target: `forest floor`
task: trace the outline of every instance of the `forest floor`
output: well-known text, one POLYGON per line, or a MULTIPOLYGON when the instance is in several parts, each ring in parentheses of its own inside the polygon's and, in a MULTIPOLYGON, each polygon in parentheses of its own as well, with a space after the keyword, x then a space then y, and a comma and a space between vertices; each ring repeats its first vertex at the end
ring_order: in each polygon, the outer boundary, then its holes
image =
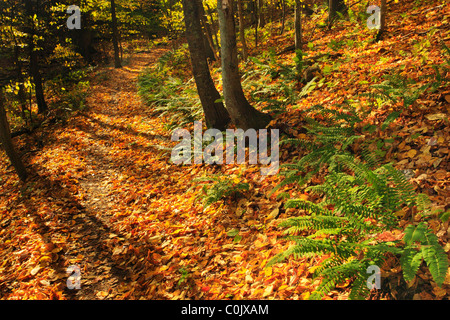
MULTIPOLYGON (((174 147, 164 117, 154 117, 137 92, 137 80, 142 71, 170 49, 155 46, 148 52, 132 54, 123 68, 100 67, 92 75, 85 110, 77 112, 63 123, 49 125, 15 141, 27 164, 31 176, 24 184, 19 181, 5 156, 0 157, 1 186, 0 193, 0 299, 307 299, 320 280, 311 277, 320 260, 316 258, 290 259, 265 269, 266 261, 289 246, 278 226, 278 220, 293 215, 292 210, 284 210, 280 201, 268 194, 281 179, 278 175, 262 177, 257 166, 208 166, 204 165, 178 166, 171 163, 168 148, 174 147), (252 186, 241 201, 227 200, 204 209, 199 195, 202 186, 194 178, 214 175, 219 173, 252 186), (67 284, 69 266, 79 266, 81 289, 70 289, 67 284)), ((417 190, 429 194, 437 207, 448 209, 450 168, 449 163, 449 127, 440 115, 449 113, 449 92, 441 90, 418 102, 428 107, 408 111, 399 119, 400 127, 395 128, 398 138, 389 150, 387 157, 414 173, 412 181, 417 190)), ((374 80, 367 75, 375 75, 400 63, 414 65, 399 56, 394 43, 414 31, 398 28, 394 31, 400 34, 354 55, 351 48, 342 48, 343 60, 334 77, 346 80, 339 83, 339 89, 322 89, 305 98, 305 104, 338 102, 341 96, 350 96, 357 91, 357 81, 374 80), (377 65, 378 59, 383 59, 383 65, 377 65), (374 52, 383 58, 372 57, 374 52)), ((450 298, 450 286, 447 279, 443 288, 430 284, 430 275, 424 270, 408 289, 402 279, 398 260, 390 259, 383 291, 374 298, 445 299, 450 298)), ((433 228, 449 253, 450 222, 443 223, 437 220, 433 228)), ((326 299, 346 299, 350 290, 347 283, 327 294, 326 299)), ((301 127, 302 119, 293 110, 284 120, 294 127, 301 127)), ((428 59, 441 63, 440 53, 430 47, 428 59)), ((290 161, 294 155, 281 149, 281 161, 290 161)), ((373 117, 385 117, 386 109, 373 117)), ((337 31, 327 34, 333 39, 337 31)), ((304 133, 293 131, 296 136, 304 133)))

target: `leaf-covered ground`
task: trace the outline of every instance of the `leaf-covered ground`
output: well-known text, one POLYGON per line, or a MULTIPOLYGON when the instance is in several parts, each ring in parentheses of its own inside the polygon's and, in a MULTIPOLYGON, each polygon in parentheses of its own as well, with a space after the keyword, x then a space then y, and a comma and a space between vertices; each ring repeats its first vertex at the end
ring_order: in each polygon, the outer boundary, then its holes
MULTIPOLYGON (((320 280, 312 280, 312 273, 321 261, 305 258, 263 268, 268 260, 289 245, 277 225, 279 220, 296 214, 295 210, 284 210, 279 199, 267 195, 282 178, 278 176, 261 177, 258 166, 214 165, 175 166, 170 161, 170 152, 163 148, 173 146, 164 118, 154 116, 137 94, 137 76, 169 49, 153 48, 150 53, 133 54, 123 69, 101 67, 93 73, 85 111, 80 111, 63 123, 49 125, 14 141, 28 166, 31 176, 25 184, 20 183, 4 154, 0 158, 0 299, 307 299, 320 280), (243 199, 231 199, 216 203, 205 210, 200 199, 201 186, 194 178, 219 174, 249 184, 250 188, 243 199), (66 268, 77 264, 81 270, 81 290, 68 290, 66 268)), ((417 79, 434 71, 429 65, 444 63, 439 41, 449 42, 449 5, 427 10, 441 4, 439 0, 417 8, 405 1, 390 12, 389 34, 385 40, 374 44, 368 39, 374 35, 363 26, 356 30, 353 22, 340 22, 331 30, 313 28, 313 22, 305 23, 305 35, 310 38, 312 55, 328 52, 341 54, 336 60, 324 61, 326 85, 316 89, 277 118, 275 122, 288 124, 292 135, 304 138, 303 119, 297 110, 317 104, 331 105, 370 90, 370 85, 380 83, 382 75, 401 67, 405 75, 417 79), (426 50, 414 49, 422 44, 426 50)), ((448 210, 450 201, 449 127, 450 93, 449 88, 439 88, 436 92, 422 96, 389 127, 381 138, 396 136, 386 147, 385 161, 395 161, 397 168, 410 172, 416 190, 430 195, 434 207, 448 210)), ((383 294, 374 294, 374 298, 448 299, 450 295, 449 274, 442 289, 434 285, 425 267, 408 289, 402 279, 400 263, 392 257, 383 268, 383 294)), ((435 218, 430 224, 448 254, 450 232, 449 223, 435 218)), ((268 38, 266 45, 280 50, 292 42, 292 32, 268 38)), ((379 125, 391 111, 383 107, 374 110, 367 122, 379 125)), ((281 162, 285 163, 302 154, 302 150, 288 150, 281 148, 281 162)), ((345 299, 349 292, 346 284, 329 294, 328 299, 345 299)), ((401 225, 422 219, 407 211, 401 218, 401 225)), ((301 191, 293 187, 283 189, 300 197, 301 191)), ((294 59, 291 52, 279 57, 286 61, 294 59)), ((394 239, 398 234, 387 233, 379 236, 394 239)), ((259 52, 251 48, 252 55, 259 52)))

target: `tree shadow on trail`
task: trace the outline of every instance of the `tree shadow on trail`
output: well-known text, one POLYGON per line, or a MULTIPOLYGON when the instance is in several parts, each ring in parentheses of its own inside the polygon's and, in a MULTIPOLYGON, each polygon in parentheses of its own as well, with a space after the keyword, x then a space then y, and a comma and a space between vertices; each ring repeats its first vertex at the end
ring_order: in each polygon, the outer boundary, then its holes
POLYGON ((51 243, 59 249, 53 253, 47 252, 51 257, 51 262, 47 265, 43 265, 42 268, 50 267, 58 274, 64 274, 69 265, 78 265, 81 270, 81 290, 70 290, 66 285, 67 276, 61 279, 48 281, 58 283, 65 296, 70 299, 98 299, 96 292, 108 292, 112 297, 116 295, 118 287, 132 284, 135 279, 134 272, 139 269, 149 268, 149 264, 144 265, 145 257, 155 250, 148 244, 142 245, 123 233, 108 226, 108 217, 99 217, 81 204, 79 200, 73 195, 70 186, 58 179, 42 174, 37 170, 33 170, 27 183, 28 188, 35 191, 23 191, 23 197, 16 200, 18 205, 23 204, 26 208, 29 215, 37 226, 36 230, 41 236, 45 243, 51 243), (131 245, 140 246, 140 256, 135 259, 136 263, 129 263, 122 252, 116 248, 125 248, 131 245), (41 210, 42 207, 52 208, 51 213, 47 210, 41 210), (35 195, 38 189, 38 196, 35 195))
POLYGON ((149 140, 157 139, 163 141, 170 141, 170 138, 167 136, 159 135, 155 134, 151 134, 134 130, 134 129, 116 125, 109 124, 95 118, 86 113, 82 113, 81 115, 86 118, 102 127, 106 127, 112 130, 118 130, 124 133, 133 135, 137 137, 141 136, 146 138, 149 140))

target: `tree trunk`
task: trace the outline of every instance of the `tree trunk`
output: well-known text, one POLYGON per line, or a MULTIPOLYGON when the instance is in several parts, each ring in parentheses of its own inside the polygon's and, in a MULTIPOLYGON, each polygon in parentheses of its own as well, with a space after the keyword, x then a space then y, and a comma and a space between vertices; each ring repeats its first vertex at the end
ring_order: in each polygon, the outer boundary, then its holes
POLYGON ((3 89, 4 88, 0 88, 0 141, 6 153, 17 173, 19 177, 22 181, 25 181, 27 177, 26 169, 22 161, 17 153, 14 148, 12 141, 8 122, 7 121, 6 112, 4 108, 3 89))
POLYGON ((301 49, 302 47, 302 33, 301 14, 302 10, 300 0, 295 0, 295 50, 301 49))
POLYGON ((258 46, 258 27, 259 23, 258 16, 259 18, 258 9, 258 0, 254 0, 253 5, 253 17, 255 29, 255 50, 258 46))
POLYGON ((211 27, 208 23, 206 18, 206 14, 203 5, 203 3, 199 3, 201 4, 199 8, 200 15, 200 22, 205 32, 205 36, 212 55, 211 59, 217 62, 219 58, 218 58, 216 50, 212 37, 212 32, 211 27))
MULTIPOLYGON (((27 31, 29 37, 28 42, 30 62, 29 71, 30 69, 30 75, 33 79, 35 90, 36 102, 38 106, 38 113, 43 114, 48 108, 45 99, 43 88, 42 79, 39 68, 37 50, 35 50, 34 35, 35 35, 34 24, 32 17, 35 13, 31 0, 25 0, 25 8, 29 24, 26 28, 26 33, 27 31)), ((39 6, 39 1, 36 5, 39 6)))
POLYGON ((241 80, 238 67, 236 37, 234 17, 232 0, 218 0, 218 5, 219 23, 221 43, 222 72, 223 92, 226 106, 233 122, 237 127, 246 130, 251 128, 256 129, 265 128, 270 121, 271 117, 267 114, 261 113, 250 105, 245 96, 242 89, 241 80))
POLYGON ((286 0, 282 0, 281 3, 282 1, 282 21, 280 33, 282 35, 284 32, 285 27, 286 13, 286 0))
POLYGON ((347 7, 345 4, 344 0, 329 0, 329 25, 331 26, 332 23, 336 17, 338 12, 340 13, 344 13, 347 11, 347 7))
MULTIPOLYGON (((15 36, 13 34, 14 42, 15 42, 14 47, 14 57, 15 61, 14 62, 16 67, 17 79, 19 88, 18 93, 18 98, 21 108, 21 116, 23 120, 27 123, 28 123, 28 119, 27 119, 25 111, 27 110, 27 105, 25 91, 24 78, 22 72, 22 64, 20 60, 19 47, 16 40, 15 36)), ((30 121, 31 123, 31 119, 30 117, 30 121)))
POLYGON ((193 73, 196 83, 197 89, 202 105, 206 122, 208 127, 221 130, 225 130, 226 126, 230 121, 229 115, 222 102, 217 102, 221 97, 215 86, 210 73, 204 47, 204 37, 200 22, 200 6, 202 6, 201 0, 183 0, 183 6, 186 29, 186 38, 188 43, 190 54, 193 73))
POLYGON ((264 28, 265 24, 264 7, 264 0, 258 0, 258 22, 259 28, 264 28))
POLYGON ((211 12, 213 12, 207 3, 205 4, 208 11, 208 13, 211 23, 211 32, 213 36, 216 43, 217 50, 218 48, 219 50, 220 46, 217 34, 218 29, 214 24, 214 20, 211 12))
POLYGON ((380 19, 380 28, 378 32, 376 37, 376 41, 377 41, 381 40, 386 30, 386 21, 387 5, 386 0, 382 0, 381 2, 380 19))
POLYGON ((114 60, 115 68, 120 68, 122 67, 120 57, 120 53, 119 49, 118 40, 119 36, 118 35, 117 20, 115 6, 115 0, 111 0, 110 5, 111 3, 111 10, 112 28, 113 38, 114 56, 114 60))
POLYGON ((239 30, 240 40, 242 47, 243 60, 246 61, 248 56, 248 52, 245 37, 245 29, 243 15, 242 0, 237 0, 238 13, 239 21, 239 30))

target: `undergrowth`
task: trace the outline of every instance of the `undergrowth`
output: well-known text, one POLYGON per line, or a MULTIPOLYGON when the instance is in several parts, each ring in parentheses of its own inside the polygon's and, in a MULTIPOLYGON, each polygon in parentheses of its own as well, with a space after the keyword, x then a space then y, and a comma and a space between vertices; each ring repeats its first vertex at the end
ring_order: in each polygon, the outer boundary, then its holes
MULTIPOLYGON (((299 257, 325 254, 329 255, 314 272, 314 277, 322 279, 320 284, 309 298, 319 299, 341 284, 351 280, 350 299, 365 299, 369 294, 368 271, 370 266, 382 266, 388 253, 399 255, 405 281, 412 281, 421 263, 425 261, 435 282, 441 286, 445 278, 448 266, 447 256, 437 238, 427 226, 425 221, 416 226, 410 223, 405 230, 403 240, 384 241, 376 237, 381 233, 399 228, 396 213, 405 208, 417 207, 423 214, 430 209, 427 196, 423 194, 417 195, 405 176, 390 164, 381 165, 371 152, 364 148, 360 154, 354 154, 352 145, 360 140, 361 136, 355 132, 355 125, 363 121, 353 113, 327 110, 321 106, 316 106, 306 111, 315 114, 314 119, 309 116, 307 129, 312 137, 312 141, 289 139, 284 142, 297 143, 310 152, 295 163, 282 165, 285 178, 273 191, 292 183, 297 183, 302 187, 316 174, 321 170, 328 172, 323 183, 305 188, 306 192, 320 195, 322 200, 316 203, 300 199, 289 199, 285 204, 285 208, 297 208, 302 215, 285 220, 279 226, 286 228, 287 239, 295 242, 292 246, 269 261, 268 266, 281 262, 289 256, 299 257), (324 119, 319 124, 318 118, 324 119)), ((284 192, 278 196, 288 196, 284 192)))

